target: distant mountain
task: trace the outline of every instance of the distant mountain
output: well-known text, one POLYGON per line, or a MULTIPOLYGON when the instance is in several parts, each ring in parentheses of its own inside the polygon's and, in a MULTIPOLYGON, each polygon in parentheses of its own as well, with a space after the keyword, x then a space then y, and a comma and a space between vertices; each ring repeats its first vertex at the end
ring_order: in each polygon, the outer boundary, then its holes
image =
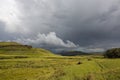
POLYGON ((84 55, 89 55, 91 54, 80 51, 64 51, 59 53, 57 53, 63 56, 71 56, 84 55))

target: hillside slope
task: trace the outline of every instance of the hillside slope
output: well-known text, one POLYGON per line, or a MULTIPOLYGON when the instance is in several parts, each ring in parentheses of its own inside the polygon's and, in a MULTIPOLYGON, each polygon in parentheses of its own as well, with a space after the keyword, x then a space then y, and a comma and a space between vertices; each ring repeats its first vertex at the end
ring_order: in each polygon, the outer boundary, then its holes
POLYGON ((72 56, 85 55, 90 55, 90 54, 80 51, 63 51, 65 52, 57 53, 63 56, 72 56))
POLYGON ((23 45, 16 42, 0 42, 0 46, 7 45, 5 46, 10 45, 23 45))
POLYGON ((16 55, 27 56, 31 57, 29 56, 35 56, 37 57, 40 56, 38 57, 43 56, 55 56, 53 53, 47 50, 40 48, 31 48, 33 47, 28 45, 24 45, 14 42, 0 42, 0 55, 10 55, 8 56, 13 55, 11 56, 16 55))

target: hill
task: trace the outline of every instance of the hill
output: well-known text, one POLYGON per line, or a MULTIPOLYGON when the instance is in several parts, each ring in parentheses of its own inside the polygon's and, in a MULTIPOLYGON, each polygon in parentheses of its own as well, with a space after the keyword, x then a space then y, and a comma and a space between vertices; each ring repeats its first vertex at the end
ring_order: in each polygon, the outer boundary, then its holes
POLYGON ((0 46, 6 45, 4 46, 11 45, 23 45, 16 42, 0 42, 0 46))
POLYGON ((80 51, 64 51, 59 53, 57 53, 63 56, 71 56, 84 55, 90 55, 90 54, 80 51))
POLYGON ((13 42, 0 42, 0 55, 5 55, 3 56, 7 55, 11 56, 10 55, 14 56, 13 55, 17 56, 15 55, 20 56, 24 56, 29 57, 34 56, 38 57, 39 56, 55 56, 53 53, 47 50, 40 48, 32 48, 32 46, 28 45, 23 45, 19 43, 13 42))
POLYGON ((29 45, 23 45, 18 43, 12 42, 6 42, 2 43, 1 41, 0 46, 1 44, 0 51, 0 80, 120 80, 120 59, 111 59, 105 58, 101 55, 87 55, 87 53, 76 51, 69 51, 65 53, 71 55, 69 54, 83 55, 81 56, 56 56, 49 51, 44 49, 38 48, 28 48, 29 45))

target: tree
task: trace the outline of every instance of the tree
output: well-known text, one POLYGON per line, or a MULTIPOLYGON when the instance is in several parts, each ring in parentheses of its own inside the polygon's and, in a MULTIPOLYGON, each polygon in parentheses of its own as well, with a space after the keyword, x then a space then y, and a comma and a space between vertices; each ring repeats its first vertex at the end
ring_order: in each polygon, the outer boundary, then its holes
POLYGON ((114 49, 110 49, 105 52, 104 57, 109 58, 120 58, 120 48, 112 48, 114 49))

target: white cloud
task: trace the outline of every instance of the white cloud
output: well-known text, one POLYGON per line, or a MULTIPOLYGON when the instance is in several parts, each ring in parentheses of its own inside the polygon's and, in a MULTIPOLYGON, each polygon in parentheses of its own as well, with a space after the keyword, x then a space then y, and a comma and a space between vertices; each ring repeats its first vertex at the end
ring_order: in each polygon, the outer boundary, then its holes
POLYGON ((119 46, 120 36, 119 38, 120 26, 119 28, 120 22, 119 24, 120 18, 120 1, 118 0, 28 0, 0 0, 0 21, 3 21, 0 24, 5 24, 5 27, 4 25, 0 25, 0 40, 12 40, 15 38, 13 37, 19 38, 20 36, 27 37, 29 38, 25 38, 17 39, 18 42, 20 42, 28 44, 33 44, 34 46, 41 47, 50 47, 48 48, 57 47, 68 47, 68 48, 72 47, 76 47, 78 46, 74 44, 79 44, 79 45, 84 47, 88 47, 92 45, 96 47, 98 46, 102 47, 101 46, 105 48, 119 46), (33 36, 31 35, 37 35, 36 38, 32 38, 33 36), (60 37, 60 38, 56 36, 57 33, 60 37), (47 32, 52 32, 50 33, 46 35, 47 32), (37 34, 39 33, 45 33, 43 34, 37 34), (63 41, 63 40, 67 40, 68 41, 63 41), (110 46, 107 44, 111 44, 110 46), (27 34, 24 33, 29 33, 27 34), (97 45, 95 44, 98 43, 97 45), (112 44, 115 43, 114 45, 112 44))
POLYGON ((17 42, 25 44, 34 45, 36 47, 50 48, 74 48, 79 46, 80 45, 76 45, 72 42, 68 40, 65 42, 61 39, 62 38, 57 37, 55 32, 51 32, 48 34, 41 34, 39 33, 34 39, 32 38, 33 39, 27 38, 28 39, 23 38, 15 40, 17 42))
POLYGON ((13 32, 17 33, 21 33, 21 30, 23 34, 25 31, 25 33, 28 32, 28 28, 27 28, 22 25, 20 24, 22 24, 20 18, 22 15, 18 8, 15 0, 0 0, 0 20, 1 20, 6 23, 5 30, 6 32, 15 33, 13 32))
POLYGON ((89 52, 102 52, 106 50, 102 48, 90 48, 92 49, 87 49, 84 51, 89 52))

